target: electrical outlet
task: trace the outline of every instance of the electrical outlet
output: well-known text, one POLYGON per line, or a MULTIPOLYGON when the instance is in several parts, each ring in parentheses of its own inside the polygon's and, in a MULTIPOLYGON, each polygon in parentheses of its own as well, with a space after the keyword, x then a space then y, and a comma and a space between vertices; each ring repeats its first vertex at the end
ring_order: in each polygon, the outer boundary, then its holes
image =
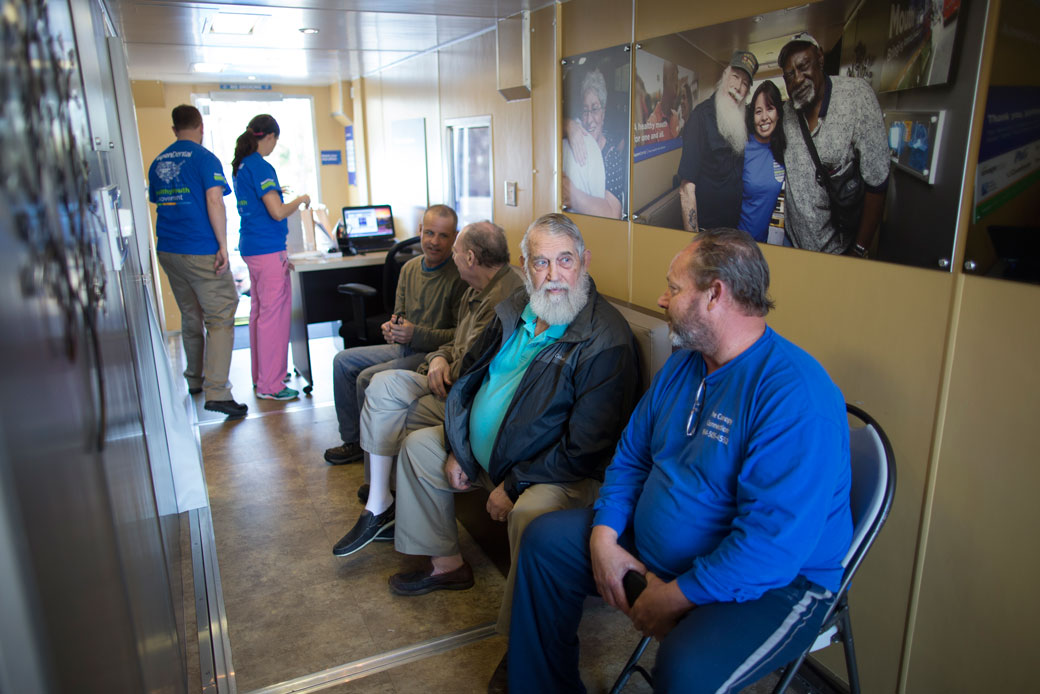
POLYGON ((518 206, 517 199, 518 183, 515 181, 505 181, 505 200, 504 204, 507 206, 518 206))

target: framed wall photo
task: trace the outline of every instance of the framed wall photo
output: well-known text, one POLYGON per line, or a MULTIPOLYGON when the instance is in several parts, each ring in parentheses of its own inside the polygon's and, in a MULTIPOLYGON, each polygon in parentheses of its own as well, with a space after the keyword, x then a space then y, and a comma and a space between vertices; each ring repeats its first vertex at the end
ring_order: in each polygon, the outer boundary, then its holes
POLYGON ((885 111, 884 118, 888 137, 890 154, 893 164, 930 184, 934 184, 939 162, 938 144, 940 143, 945 116, 945 110, 937 111, 885 111))
POLYGON ((629 199, 628 175, 630 154, 629 128, 631 65, 631 53, 628 44, 566 58, 563 62, 563 118, 561 198, 563 210, 616 219, 627 219, 629 199))

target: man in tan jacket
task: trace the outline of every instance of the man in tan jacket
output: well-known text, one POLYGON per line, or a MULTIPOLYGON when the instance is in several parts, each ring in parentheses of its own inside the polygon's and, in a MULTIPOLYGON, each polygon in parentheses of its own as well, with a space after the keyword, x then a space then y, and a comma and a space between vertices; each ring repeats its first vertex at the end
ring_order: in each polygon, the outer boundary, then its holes
POLYGON ((360 446, 370 454, 370 481, 365 508, 355 525, 333 548, 335 556, 346 556, 361 549, 392 527, 394 520, 394 504, 389 488, 393 460, 408 432, 443 423, 446 394, 463 370, 463 357, 494 316, 494 307, 522 285, 521 277, 510 267, 508 246, 502 229, 488 220, 467 225, 458 235, 452 249, 452 256, 460 276, 469 286, 462 298, 458 321, 453 340, 426 355, 425 362, 415 371, 396 369, 375 374, 367 389, 361 416, 360 446))

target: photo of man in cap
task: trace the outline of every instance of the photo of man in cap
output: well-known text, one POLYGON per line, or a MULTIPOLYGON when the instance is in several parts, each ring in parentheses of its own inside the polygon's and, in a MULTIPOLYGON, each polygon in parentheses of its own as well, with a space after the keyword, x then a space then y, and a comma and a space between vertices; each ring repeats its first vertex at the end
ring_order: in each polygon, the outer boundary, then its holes
POLYGON ((820 44, 808 33, 798 33, 782 48, 778 60, 790 99, 784 104, 783 125, 787 143, 784 156, 787 173, 786 204, 786 233, 794 247, 830 253, 866 257, 881 219, 889 172, 889 153, 885 127, 877 97, 867 82, 860 78, 825 75, 820 44), (804 118, 821 163, 833 178, 858 165, 865 189, 862 212, 857 229, 838 229, 832 219, 831 201, 825 189, 817 180, 817 170, 798 122, 804 118))
POLYGON ((743 154, 748 135, 745 122, 745 103, 751 82, 758 67, 758 60, 752 52, 736 50, 711 96, 695 107, 683 129, 683 147, 678 171, 684 230, 696 231, 702 228, 735 227, 739 224, 742 195, 743 154))

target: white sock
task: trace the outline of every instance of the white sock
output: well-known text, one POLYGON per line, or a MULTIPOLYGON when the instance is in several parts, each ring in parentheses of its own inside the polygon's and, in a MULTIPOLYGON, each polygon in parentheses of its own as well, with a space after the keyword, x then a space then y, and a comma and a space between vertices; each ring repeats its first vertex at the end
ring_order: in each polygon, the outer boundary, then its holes
POLYGON ((370 470, 369 493, 365 508, 375 515, 379 515, 388 509, 392 502, 392 498, 389 488, 390 477, 394 458, 389 456, 370 454, 370 470))

